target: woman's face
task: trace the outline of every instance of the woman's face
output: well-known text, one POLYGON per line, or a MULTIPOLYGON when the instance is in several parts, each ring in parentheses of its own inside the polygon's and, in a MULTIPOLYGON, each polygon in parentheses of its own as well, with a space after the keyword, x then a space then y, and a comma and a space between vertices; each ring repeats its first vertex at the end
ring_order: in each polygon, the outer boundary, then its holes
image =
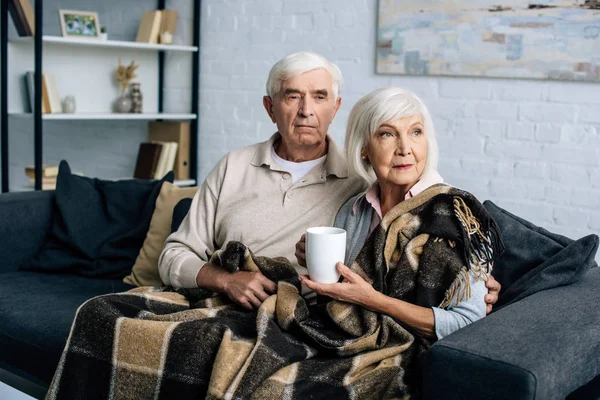
POLYGON ((401 186, 407 191, 419 180, 425 166, 427 158, 427 143, 422 116, 418 115, 405 117, 383 124, 372 134, 364 152, 376 175, 380 185, 394 185, 401 186))

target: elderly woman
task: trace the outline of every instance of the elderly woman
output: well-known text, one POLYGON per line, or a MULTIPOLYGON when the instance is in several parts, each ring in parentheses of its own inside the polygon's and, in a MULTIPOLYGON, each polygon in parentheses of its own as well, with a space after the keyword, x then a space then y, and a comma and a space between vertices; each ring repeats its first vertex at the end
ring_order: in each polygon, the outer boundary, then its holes
MULTIPOLYGON (((400 88, 387 88, 377 90, 363 97, 354 107, 349 117, 346 138, 347 155, 351 168, 371 185, 365 192, 349 199, 340 209, 335 220, 335 225, 347 230, 346 265, 338 262, 337 267, 343 279, 342 283, 326 284, 315 283, 306 276, 301 277, 302 282, 317 293, 339 300, 360 305, 373 311, 385 314, 429 339, 439 339, 485 316, 487 307, 483 297, 487 294, 485 283, 489 275, 489 268, 485 271, 471 265, 469 269, 470 297, 457 289, 444 309, 436 306, 425 307, 388 296, 376 290, 364 279, 348 267, 353 263, 370 234, 376 229, 387 213, 397 205, 418 195, 428 188, 444 181, 437 171, 438 151, 432 119, 425 104, 415 94, 400 88)), ((296 244, 296 256, 300 265, 305 265, 305 236, 296 244)), ((490 253, 487 261, 491 261, 490 253)))

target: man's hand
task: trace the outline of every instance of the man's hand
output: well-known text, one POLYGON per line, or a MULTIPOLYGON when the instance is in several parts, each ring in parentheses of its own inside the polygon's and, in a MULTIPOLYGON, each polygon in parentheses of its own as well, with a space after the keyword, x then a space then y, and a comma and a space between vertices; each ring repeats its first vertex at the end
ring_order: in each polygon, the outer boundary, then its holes
POLYGON ((499 293, 501 289, 500 283, 494 279, 494 278, 491 274, 485 284, 488 289, 488 294, 484 296, 484 300, 486 304, 486 313, 488 314, 492 311, 493 305, 497 302, 499 293))
POLYGON ((233 301, 250 310, 257 309, 269 295, 276 292, 277 286, 274 282, 265 277, 261 272, 255 272, 239 271, 234 273, 230 273, 209 263, 205 263, 199 272, 196 279, 197 286, 216 292, 224 293, 233 301))
POLYGON ((265 277, 261 272, 255 272, 239 271, 224 277, 223 283, 223 291, 230 299, 246 308, 250 310, 258 309, 263 302, 272 294, 276 292, 277 286, 274 282, 265 277))
POLYGON ((306 256, 305 252, 306 248, 306 234, 303 234, 300 239, 296 244, 296 248, 295 255, 299 265, 305 267, 306 267, 306 256))

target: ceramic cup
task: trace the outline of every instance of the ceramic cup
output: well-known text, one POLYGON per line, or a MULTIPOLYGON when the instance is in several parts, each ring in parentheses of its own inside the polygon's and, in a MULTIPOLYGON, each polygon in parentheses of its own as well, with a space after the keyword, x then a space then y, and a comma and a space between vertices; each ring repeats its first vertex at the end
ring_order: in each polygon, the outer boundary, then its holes
POLYGON ((306 263, 310 278, 312 280, 319 283, 336 283, 340 277, 336 267, 336 262, 344 262, 346 247, 346 232, 344 229, 331 227, 313 227, 306 230, 306 263))

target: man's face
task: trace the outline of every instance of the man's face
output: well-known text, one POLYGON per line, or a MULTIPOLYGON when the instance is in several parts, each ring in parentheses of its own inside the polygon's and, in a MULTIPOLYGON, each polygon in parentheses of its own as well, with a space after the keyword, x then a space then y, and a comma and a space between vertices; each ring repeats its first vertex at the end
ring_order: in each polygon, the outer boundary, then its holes
POLYGON ((296 77, 283 82, 281 90, 272 98, 265 96, 263 103, 272 121, 276 124, 282 139, 288 147, 317 147, 325 144, 325 138, 329 127, 341 103, 341 98, 335 98, 332 89, 332 78, 326 70, 321 68, 306 72, 296 77))

